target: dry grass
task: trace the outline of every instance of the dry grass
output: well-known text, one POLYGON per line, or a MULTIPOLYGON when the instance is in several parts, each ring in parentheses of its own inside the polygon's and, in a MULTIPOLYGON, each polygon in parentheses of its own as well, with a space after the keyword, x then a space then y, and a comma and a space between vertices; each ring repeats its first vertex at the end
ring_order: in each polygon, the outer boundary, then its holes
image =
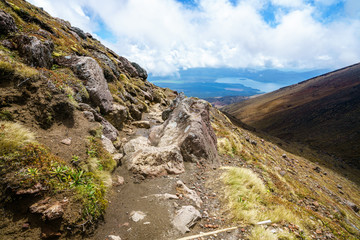
POLYGON ((251 235, 249 238, 251 240, 276 240, 279 238, 276 235, 269 230, 264 228, 263 226, 257 226, 252 230, 251 235))
POLYGON ((273 197, 267 190, 263 182, 252 170, 244 168, 226 167, 227 171, 223 174, 222 179, 226 186, 226 190, 225 190, 229 205, 233 216, 236 220, 254 224, 259 221, 270 220, 273 222, 278 222, 285 221, 296 224, 301 224, 296 214, 292 212, 284 206, 279 204, 278 200, 273 197))
POLYGON ((0 121, 0 154, 7 154, 16 151, 21 147, 24 145, 35 141, 35 139, 34 134, 27 129, 21 125, 16 123, 4 121, 0 121))

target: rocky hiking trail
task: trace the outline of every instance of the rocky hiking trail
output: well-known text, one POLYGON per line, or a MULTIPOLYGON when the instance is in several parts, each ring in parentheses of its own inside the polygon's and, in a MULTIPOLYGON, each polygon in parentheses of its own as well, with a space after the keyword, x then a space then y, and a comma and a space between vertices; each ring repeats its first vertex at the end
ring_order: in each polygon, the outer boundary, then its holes
MULTIPOLYGON (((124 128, 120 134, 124 141, 122 165, 117 168, 113 174, 113 185, 109 199, 109 205, 103 220, 94 234, 88 239, 127 239, 131 240, 142 239, 258 239, 252 235, 257 225, 234 220, 226 200, 225 186, 221 176, 227 171, 228 167, 237 167, 251 169, 265 184, 269 181, 260 168, 250 161, 238 156, 230 156, 225 154, 213 155, 212 148, 217 143, 211 141, 212 129, 208 123, 215 120, 209 117, 208 103, 198 100, 185 98, 180 100, 174 100, 170 113, 159 104, 153 105, 149 112, 144 114, 142 120, 124 128), (191 137, 191 144, 183 148, 189 136, 191 137)), ((297 161, 284 154, 279 157, 289 169, 278 172, 282 176, 290 174, 293 178, 302 177, 303 166, 314 171, 306 173, 313 179, 327 177, 327 173, 318 166, 304 161, 300 167, 293 163, 297 161)), ((274 223, 269 219, 262 219, 265 223, 265 227, 271 234, 280 233, 291 233, 301 239, 303 232, 298 225, 290 221, 278 221, 274 223)), ((295 204, 317 214, 331 218, 331 207, 320 204, 315 199, 306 197, 295 204)), ((255 152, 260 151, 280 151, 275 146, 251 136, 245 134, 244 138, 255 152)), ((324 228, 318 228, 312 231, 311 239, 336 239, 333 233, 324 228)), ((320 187, 318 180, 313 180, 305 184, 311 189, 320 187)), ((273 211, 264 205, 262 211, 273 211)), ((229 122, 227 128, 236 129, 229 122)), ((326 193, 334 197, 334 192, 326 193)))
MULTIPOLYGON (((147 178, 140 174, 135 174, 129 170, 125 163, 116 169, 113 175, 115 180, 112 189, 108 208, 104 218, 104 223, 100 225, 95 234, 90 239, 161 239, 176 239, 182 237, 229 227, 232 227, 221 214, 220 200, 222 195, 219 180, 219 176, 223 170, 219 168, 221 164, 209 164, 205 158, 197 162, 185 162, 184 169, 178 168, 183 173, 166 175, 162 172, 157 172, 158 176, 153 175, 147 178)), ((138 137, 145 140, 151 135, 151 129, 155 129, 165 123, 161 118, 163 111, 158 103, 150 109, 149 113, 143 114, 143 119, 124 130, 124 140, 136 141, 138 137)), ((246 230, 241 231, 237 229, 232 231, 228 231, 210 236, 203 239, 236 239, 246 230)), ((181 117, 181 112, 175 112, 181 117)), ((174 138, 180 138, 175 133, 174 138)))

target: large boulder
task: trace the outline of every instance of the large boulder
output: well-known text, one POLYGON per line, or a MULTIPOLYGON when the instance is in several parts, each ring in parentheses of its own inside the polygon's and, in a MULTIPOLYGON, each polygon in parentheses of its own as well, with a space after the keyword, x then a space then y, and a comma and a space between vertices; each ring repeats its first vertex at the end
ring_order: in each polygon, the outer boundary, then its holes
POLYGON ((135 173, 141 174, 148 177, 153 176, 158 176, 170 174, 179 174, 185 171, 182 157, 179 148, 175 146, 167 146, 160 148, 149 146, 148 139, 145 137, 138 137, 125 144, 124 148, 124 152, 126 155, 126 163, 129 170, 135 173))
POLYGON ((0 35, 7 34, 17 31, 17 28, 14 20, 12 16, 4 11, 0 9, 0 35))
POLYGON ((15 40, 18 50, 21 56, 25 58, 27 64, 33 67, 42 67, 49 68, 53 65, 53 61, 52 54, 54 48, 54 44, 50 40, 42 41, 33 36, 21 35, 17 37, 16 36, 15 40))
POLYGON ((81 79, 85 81, 85 85, 88 92, 91 100, 94 105, 100 107, 101 112, 105 114, 109 113, 113 108, 113 98, 109 90, 107 82, 105 78, 102 70, 98 63, 93 58, 89 57, 70 56, 66 56, 57 59, 57 64, 71 67, 76 75, 81 79))
POLYGON ((113 61, 104 53, 97 51, 93 51, 93 55, 107 66, 110 68, 112 73, 105 74, 105 76, 108 81, 113 80, 115 80, 111 78, 117 78, 121 75, 120 74, 117 68, 117 67, 113 61), (112 74, 115 76, 111 77, 106 77, 106 75, 111 75, 112 74))
POLYGON ((207 102, 202 100, 198 100, 191 98, 186 98, 177 103, 175 108, 161 127, 153 128, 149 135, 150 137, 151 144, 159 147, 174 144, 180 147, 184 161, 196 162, 202 160, 206 160, 207 163, 217 164, 217 138, 211 126, 209 115, 209 106, 207 102))
POLYGON ((184 171, 183 161, 198 162, 200 161, 214 165, 218 164, 216 143, 217 144, 216 137, 210 123, 209 114, 209 106, 207 102, 190 98, 185 98, 178 103, 169 117, 162 125, 155 126, 151 128, 148 138, 142 136, 132 140, 124 145, 125 161, 129 170, 147 176, 151 175, 176 174, 180 173, 184 171))

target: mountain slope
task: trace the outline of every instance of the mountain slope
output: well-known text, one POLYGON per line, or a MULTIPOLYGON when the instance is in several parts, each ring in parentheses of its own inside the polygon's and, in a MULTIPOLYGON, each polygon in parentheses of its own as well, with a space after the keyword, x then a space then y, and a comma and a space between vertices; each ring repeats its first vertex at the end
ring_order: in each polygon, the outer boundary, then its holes
POLYGON ((348 163, 359 168, 360 150, 359 146, 360 136, 360 64, 356 64, 288 87, 286 87, 276 91, 253 98, 243 102, 225 107, 224 111, 228 112, 245 123, 251 126, 287 141, 299 142, 308 145, 317 150, 323 151, 341 158, 348 163))
POLYGON ((223 114, 205 101, 194 98, 188 98, 169 89, 162 89, 148 82, 146 70, 116 54, 91 36, 63 20, 54 18, 23 0, 0 0, 0 240, 24 239, 157 239, 161 240, 174 239, 205 232, 213 239, 358 239, 360 235, 359 225, 360 187, 325 166, 312 162, 298 155, 292 154, 244 129, 252 129, 236 121, 232 122, 223 114), (208 231, 232 227, 217 234, 208 231), (267 221, 264 225, 257 225, 261 221, 267 221))

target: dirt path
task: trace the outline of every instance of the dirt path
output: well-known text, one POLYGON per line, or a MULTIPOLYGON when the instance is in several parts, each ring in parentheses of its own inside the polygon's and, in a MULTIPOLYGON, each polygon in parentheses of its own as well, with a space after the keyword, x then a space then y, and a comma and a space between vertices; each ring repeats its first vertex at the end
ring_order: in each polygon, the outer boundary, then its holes
MULTIPOLYGON (((124 165, 117 168, 113 175, 116 179, 118 175, 124 178, 124 184, 112 187, 110 195, 110 202, 102 224, 98 228, 95 233, 90 239, 106 239, 110 235, 119 236, 123 240, 141 240, 150 239, 162 240, 175 239, 186 236, 193 235, 203 232, 213 231, 222 228, 229 227, 226 220, 225 216, 221 216, 222 212, 221 204, 220 200, 222 196, 221 189, 222 189, 221 182, 219 178, 222 170, 210 168, 194 163, 185 163, 186 172, 179 175, 164 176, 151 179, 144 179, 129 172, 124 165), (198 208, 202 216, 189 233, 183 234, 178 231, 171 223, 176 213, 182 206, 195 205, 192 201, 178 194, 179 199, 165 199, 155 195, 158 194, 170 194, 177 195, 176 182, 179 180, 183 181, 189 188, 194 190, 201 198, 203 202, 201 208, 198 208), (136 222, 131 219, 131 213, 134 211, 140 211, 146 215, 143 219, 136 222)), ((161 109, 159 105, 155 105, 148 114, 144 114, 143 120, 149 121, 151 126, 161 124, 161 109)), ((127 141, 141 135, 146 137, 150 131, 146 129, 141 129, 133 128, 126 131, 128 134, 127 141)), ((237 239, 238 231, 234 230, 205 238, 203 239, 237 239)))

